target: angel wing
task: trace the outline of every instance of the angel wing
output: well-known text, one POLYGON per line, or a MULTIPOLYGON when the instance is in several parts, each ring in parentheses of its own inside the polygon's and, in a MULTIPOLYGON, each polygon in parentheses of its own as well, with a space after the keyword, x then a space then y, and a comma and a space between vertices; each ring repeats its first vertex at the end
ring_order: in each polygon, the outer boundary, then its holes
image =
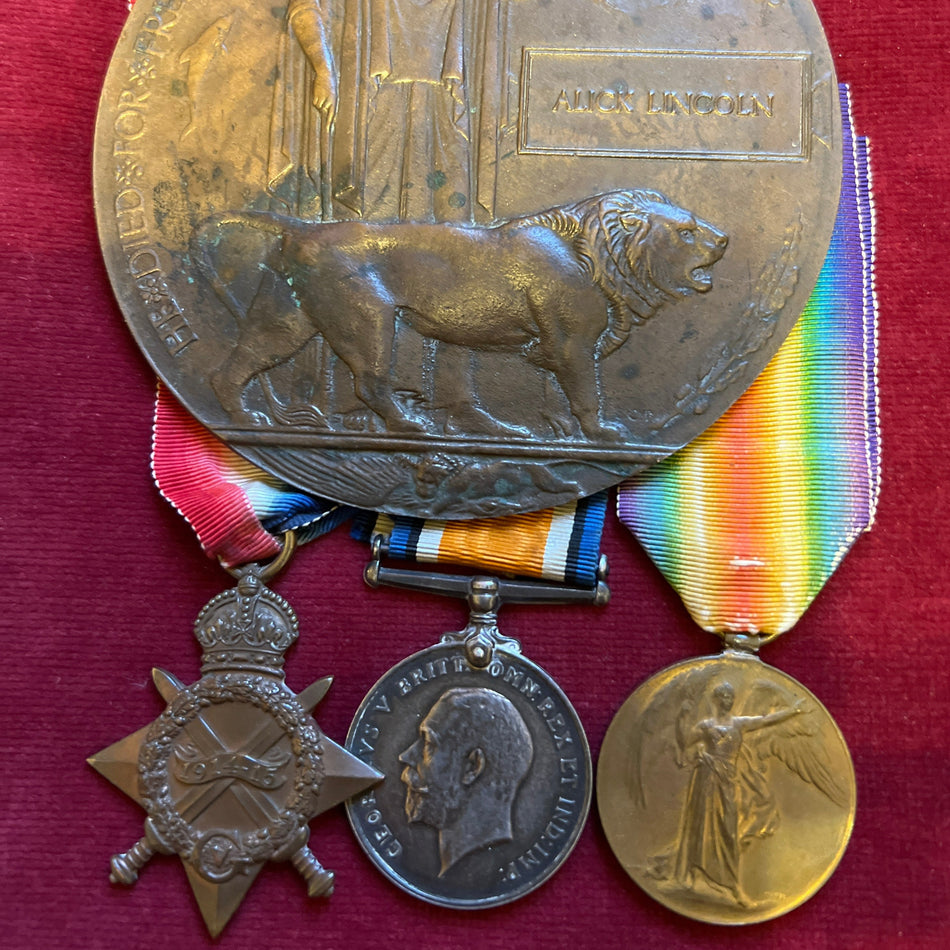
POLYGON ((648 762, 658 743, 662 753, 673 755, 679 767, 685 765, 689 734, 701 717, 699 709, 701 700, 714 674, 703 668, 688 673, 657 693, 642 714, 634 739, 629 762, 628 784, 632 788, 638 805, 642 808, 647 807, 647 790, 648 762))
POLYGON ((817 710, 805 700, 772 683, 759 682, 751 690, 743 707, 743 716, 756 715, 767 716, 782 710, 798 710, 794 714, 746 735, 744 741, 750 751, 762 761, 772 758, 778 759, 784 766, 804 781, 813 786, 840 807, 848 807, 848 793, 835 774, 829 754, 819 737, 821 722, 817 710))

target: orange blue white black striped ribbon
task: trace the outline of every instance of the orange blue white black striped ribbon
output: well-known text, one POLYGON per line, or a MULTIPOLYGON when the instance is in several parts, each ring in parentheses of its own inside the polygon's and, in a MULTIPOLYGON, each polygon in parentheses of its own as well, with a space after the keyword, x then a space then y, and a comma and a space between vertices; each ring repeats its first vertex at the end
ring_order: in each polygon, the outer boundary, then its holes
POLYGON ((520 575, 575 585, 589 586, 594 584, 600 555, 600 544, 607 503, 607 492, 600 492, 588 498, 536 512, 468 521, 427 520, 368 513, 355 522, 353 535, 365 541, 379 534, 388 542, 388 556, 430 563, 451 563, 483 571, 520 575))

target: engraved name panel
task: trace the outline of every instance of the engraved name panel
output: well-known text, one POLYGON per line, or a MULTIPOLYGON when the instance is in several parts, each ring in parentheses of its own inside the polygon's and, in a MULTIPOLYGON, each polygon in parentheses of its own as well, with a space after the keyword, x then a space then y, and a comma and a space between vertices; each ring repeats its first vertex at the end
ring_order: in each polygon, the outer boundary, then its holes
POLYGON ((521 92, 519 152, 624 157, 801 162, 809 158, 811 68, 808 53, 594 50, 526 48, 523 53, 521 92))

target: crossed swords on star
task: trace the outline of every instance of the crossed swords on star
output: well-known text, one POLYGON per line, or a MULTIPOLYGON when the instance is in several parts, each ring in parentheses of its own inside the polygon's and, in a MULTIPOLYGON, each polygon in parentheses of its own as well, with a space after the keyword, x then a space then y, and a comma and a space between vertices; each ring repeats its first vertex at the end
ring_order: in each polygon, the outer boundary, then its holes
MULTIPOLYGON (((266 794, 258 796, 236 777, 222 777, 203 787, 199 786, 192 789, 175 804, 177 812, 190 825, 229 790, 253 820, 260 825, 277 820, 280 812, 266 794)), ((265 755, 283 736, 283 731, 277 723, 270 719, 262 723, 239 748, 231 750, 200 715, 188 722, 188 736, 205 755, 233 752, 255 758, 265 755)), ((332 677, 325 677, 304 690, 297 698, 306 713, 310 713, 327 692, 332 682, 332 677)), ((156 669, 152 676, 165 702, 170 703, 185 685, 167 671, 156 669)))
MULTIPOLYGON (((181 817, 190 824, 229 791, 259 827, 278 818, 279 811, 266 795, 258 797, 236 777, 223 777, 203 788, 195 787, 176 803, 176 809, 181 817)), ((284 735, 282 728, 272 718, 263 723, 238 750, 231 750, 200 715, 187 724, 197 726, 198 736, 189 731, 189 736, 205 754, 236 751, 241 754, 259 757, 267 753, 284 735)), ((323 868, 307 845, 305 840, 289 859, 307 882, 309 895, 313 897, 332 894, 334 875, 323 868)), ((130 850, 113 858, 114 875, 124 863, 133 866, 135 875, 156 850, 167 850, 149 833, 130 850)), ((326 694, 332 682, 332 677, 325 677, 312 684, 295 697, 308 715, 326 694)), ((153 680, 163 699, 170 704, 186 684, 165 670, 153 669, 153 680)))

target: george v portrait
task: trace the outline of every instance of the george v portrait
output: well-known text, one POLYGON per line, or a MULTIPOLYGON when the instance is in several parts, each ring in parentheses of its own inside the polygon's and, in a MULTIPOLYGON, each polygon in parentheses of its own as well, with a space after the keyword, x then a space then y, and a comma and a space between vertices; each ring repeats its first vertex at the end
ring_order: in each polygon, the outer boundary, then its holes
POLYGON ((532 739, 524 719, 510 700, 494 690, 483 688, 453 688, 443 693, 420 723, 416 740, 398 756, 404 767, 400 778, 406 787, 405 811, 408 822, 429 825, 437 830, 441 876, 468 854, 513 839, 512 812, 519 789, 531 768, 534 752, 532 739))

